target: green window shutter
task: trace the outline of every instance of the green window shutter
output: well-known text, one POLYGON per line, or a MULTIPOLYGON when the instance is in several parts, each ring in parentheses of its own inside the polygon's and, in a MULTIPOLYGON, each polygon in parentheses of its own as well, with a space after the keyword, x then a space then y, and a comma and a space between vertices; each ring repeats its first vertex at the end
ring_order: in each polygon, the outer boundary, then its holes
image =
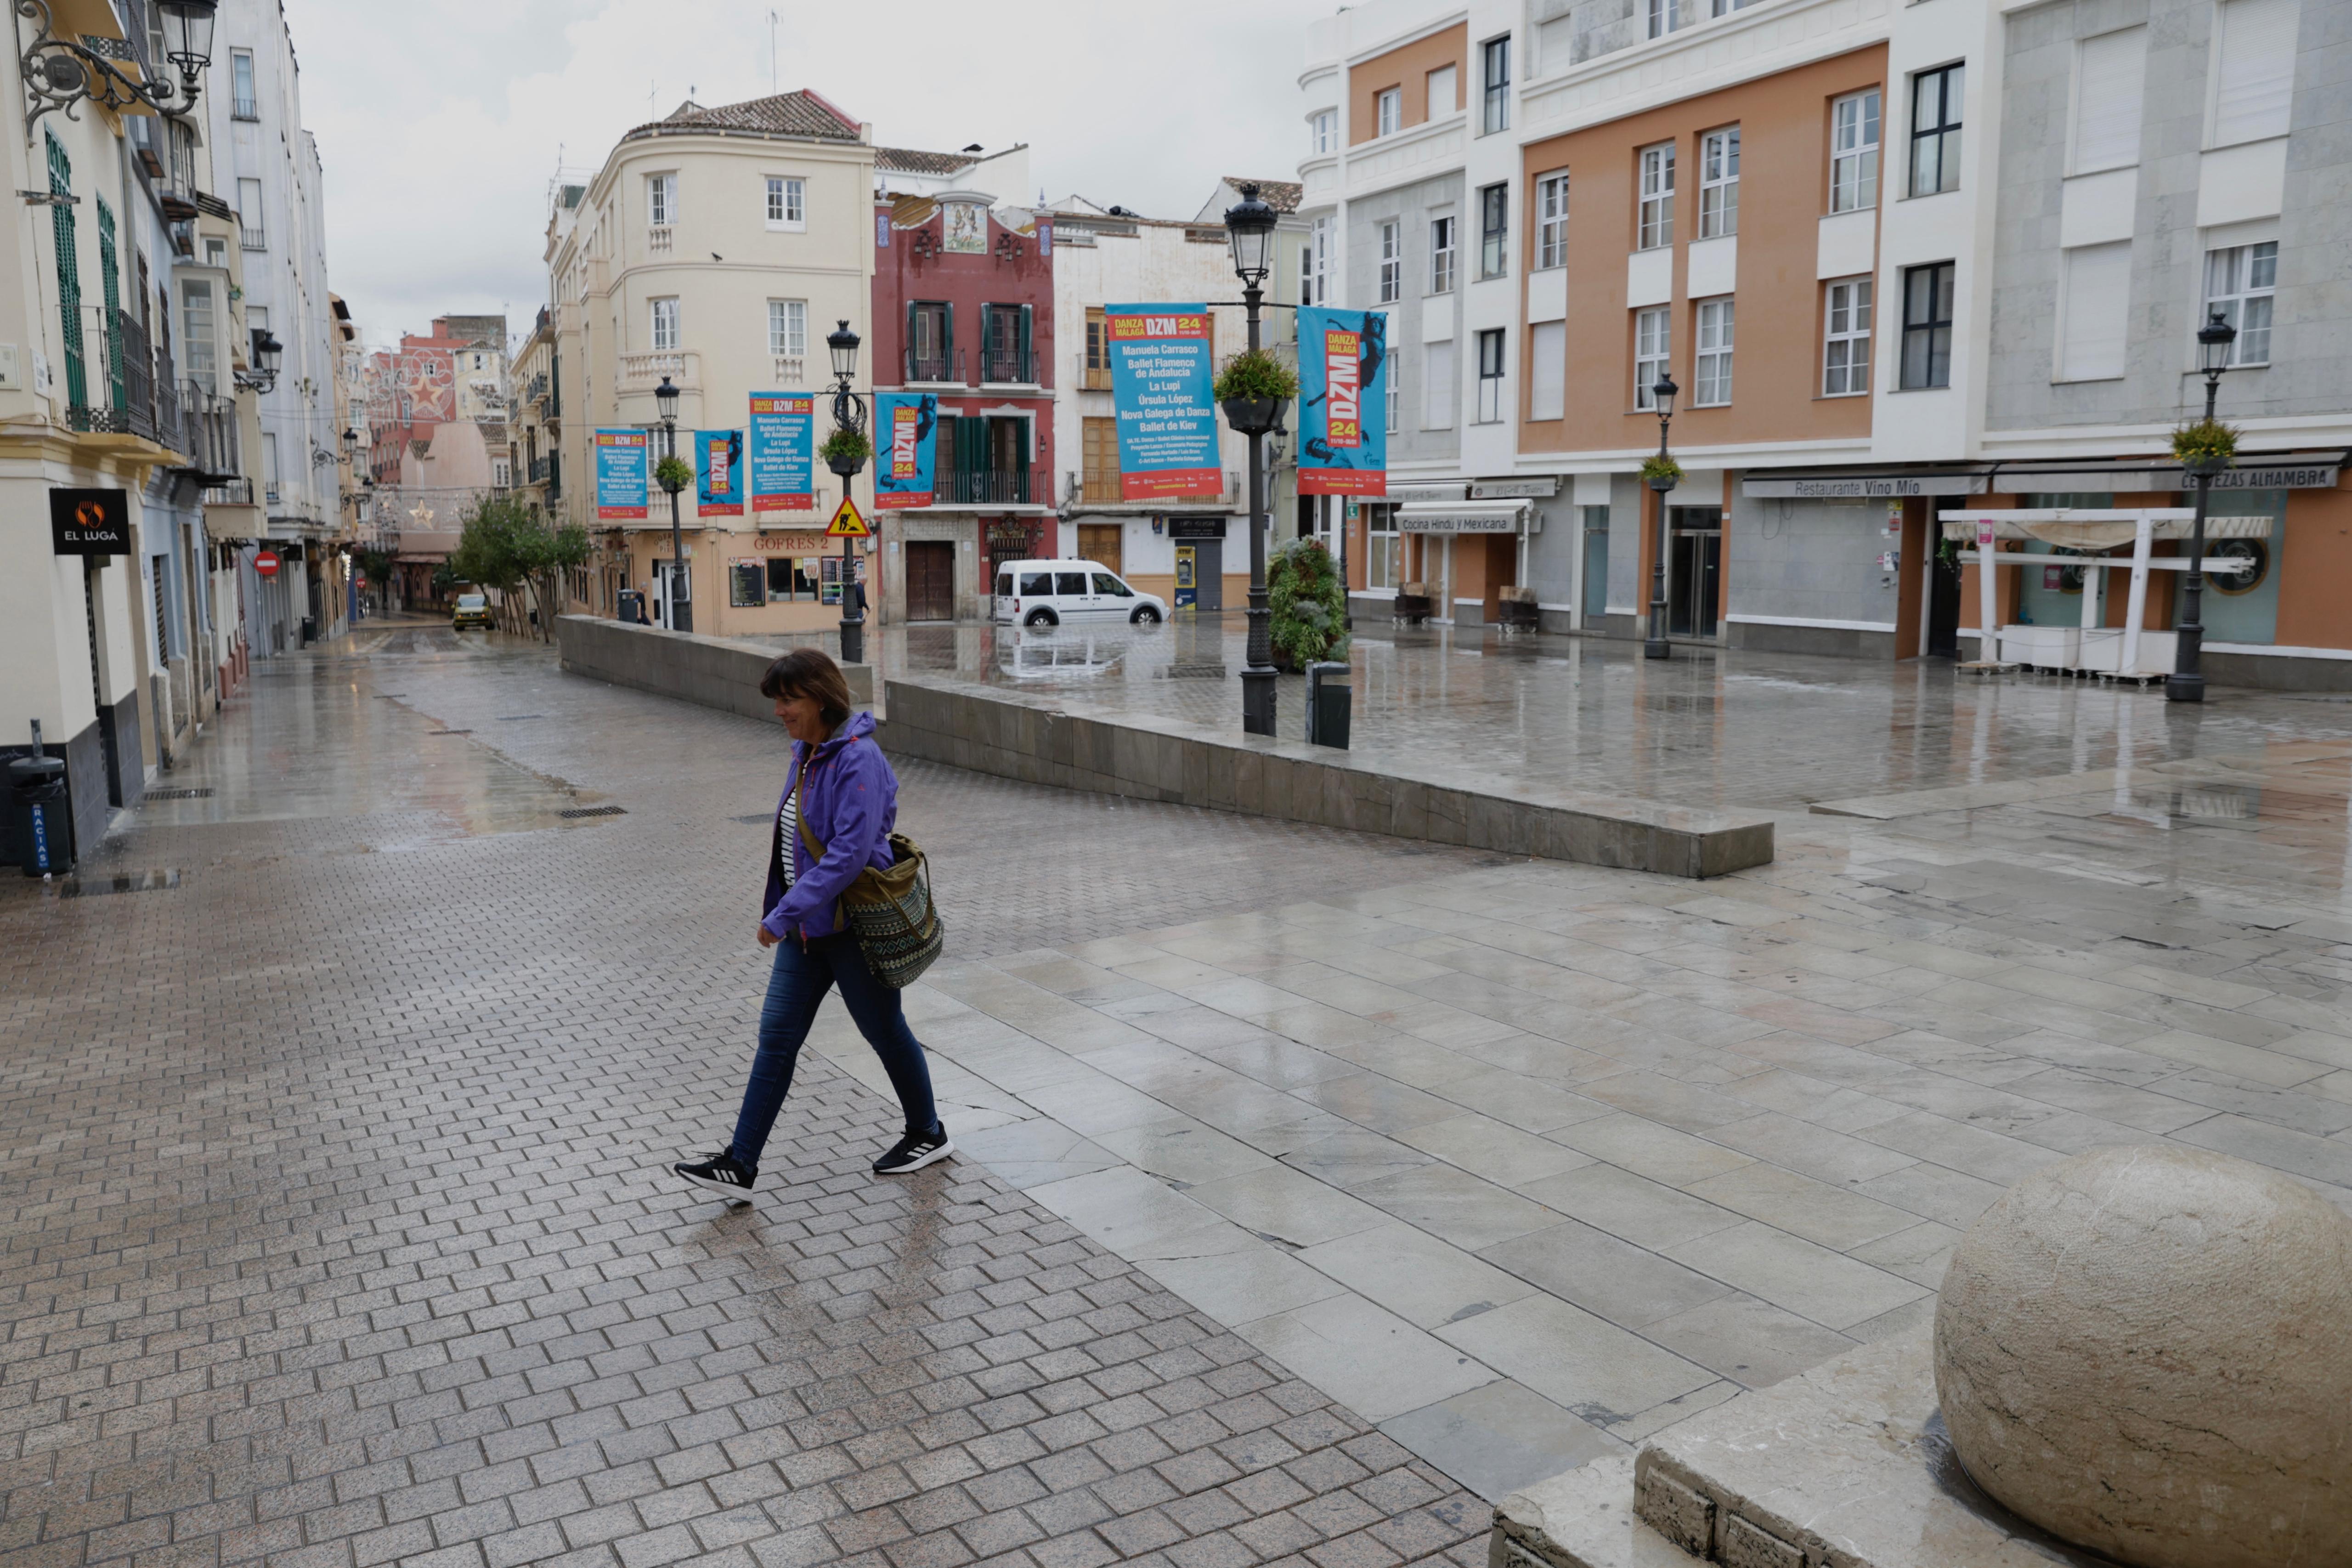
MULTIPOLYGON (((84 363, 80 290, 74 212, 71 206, 60 204, 51 206, 68 395, 69 408, 87 405, 87 386, 84 363)), ((68 156, 54 133, 46 130, 50 194, 60 196, 71 194, 71 170, 68 156)))
POLYGON ((124 361, 125 346, 121 331, 120 271, 116 223, 113 212, 102 197, 96 202, 100 237, 102 285, 105 310, 102 325, 108 359, 111 406, 119 412, 127 412, 129 405, 124 361))
POLYGON ((990 468, 987 443, 988 422, 985 418, 966 417, 957 419, 958 468, 963 472, 984 472, 990 468))
POLYGON ((950 301, 940 306, 942 324, 940 353, 944 366, 941 379, 953 380, 958 378, 955 359, 954 307, 950 301))
POLYGON ((903 348, 903 357, 906 363, 902 367, 901 382, 917 379, 912 371, 913 362, 919 351, 919 340, 918 336, 919 306, 910 301, 906 308, 905 338, 903 348))
POLYGON ((1020 371, 1020 379, 1032 384, 1036 381, 1033 362, 1033 332, 1034 307, 1024 303, 1020 308, 1017 326, 1020 371))

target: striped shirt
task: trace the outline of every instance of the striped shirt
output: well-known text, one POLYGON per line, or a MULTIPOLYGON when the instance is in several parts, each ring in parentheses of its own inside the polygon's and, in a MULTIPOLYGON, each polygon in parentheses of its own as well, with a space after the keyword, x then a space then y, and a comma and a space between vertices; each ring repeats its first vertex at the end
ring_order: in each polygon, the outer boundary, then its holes
POLYGON ((771 859, 784 889, 789 890, 794 882, 793 858, 785 847, 798 836, 799 808, 796 791, 786 798, 778 814, 771 859))

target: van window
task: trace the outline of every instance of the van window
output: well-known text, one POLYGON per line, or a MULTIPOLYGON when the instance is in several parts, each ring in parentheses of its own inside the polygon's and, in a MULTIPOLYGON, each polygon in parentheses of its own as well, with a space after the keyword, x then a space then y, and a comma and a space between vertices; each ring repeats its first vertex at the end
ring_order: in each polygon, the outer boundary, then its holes
POLYGON ((1002 597, 1012 597, 1014 592, 1013 574, 1009 570, 1000 574, 997 580, 996 594, 1002 597))
POLYGON ((1053 593, 1053 574, 1049 573, 1023 573, 1020 577, 1020 592, 1023 596, 1051 596, 1053 593))
POLYGON ((1122 597, 1133 596, 1130 589, 1113 574, 1097 572, 1092 577, 1095 594, 1122 597))
POLYGON ((1087 575, 1084 572, 1063 572, 1055 574, 1057 594, 1061 595, 1084 596, 1088 593, 1087 575))

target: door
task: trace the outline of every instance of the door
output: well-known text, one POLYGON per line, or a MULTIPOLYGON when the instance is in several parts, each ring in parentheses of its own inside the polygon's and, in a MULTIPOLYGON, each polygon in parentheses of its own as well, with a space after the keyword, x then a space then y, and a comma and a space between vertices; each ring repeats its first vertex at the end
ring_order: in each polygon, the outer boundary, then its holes
POLYGON ((671 582, 675 562, 671 558, 655 561, 655 593, 657 610, 657 623, 672 630, 692 631, 692 571, 690 561, 679 580, 674 607, 672 603, 671 582))
POLYGON ((951 542, 908 542, 905 546, 907 563, 907 617, 911 621, 943 621, 954 619, 953 570, 955 548, 951 542))
POLYGON ((1055 609, 1064 620, 1094 618, 1102 612, 1097 596, 1093 590, 1089 572, 1078 571, 1055 571, 1055 609))
POLYGON ((1938 537, 1937 547, 1930 552, 1927 653, 1930 657, 1958 658, 1958 633, 1962 591, 1962 570, 1957 557, 1959 547, 1956 541, 1947 546, 1938 537))
POLYGON ((1123 527, 1118 524, 1082 524, 1078 526, 1080 558, 1103 566, 1122 577, 1124 574, 1122 556, 1123 527))
POLYGON ((1584 507, 1582 583, 1582 625, 1588 629, 1595 626, 1606 616, 1610 536, 1607 507, 1584 507))
POLYGON ((1196 595, 1194 603, 1198 611, 1213 613, 1223 610, 1223 582, 1222 553, 1223 540, 1202 539, 1190 542, 1193 550, 1196 595))
POLYGON ((1669 565, 1669 635, 1711 639, 1717 635, 1720 597, 1721 509, 1709 507, 1677 507, 1670 510, 1673 554, 1669 565))
POLYGON ((1449 623, 1454 619, 1453 590, 1454 541, 1448 536, 1431 534, 1425 538, 1424 574, 1433 602, 1433 619, 1449 623))

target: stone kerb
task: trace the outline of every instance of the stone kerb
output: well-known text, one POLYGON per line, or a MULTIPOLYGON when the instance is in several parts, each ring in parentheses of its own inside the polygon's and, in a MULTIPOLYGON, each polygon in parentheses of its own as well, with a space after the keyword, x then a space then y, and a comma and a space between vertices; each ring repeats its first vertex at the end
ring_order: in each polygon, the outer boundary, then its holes
MULTIPOLYGON (((572 615, 557 617, 561 666, 565 671, 774 723, 772 705, 758 692, 759 679, 780 651, 773 647, 688 633, 681 633, 594 616, 572 615)), ((853 700, 860 708, 873 706, 873 668, 863 664, 844 667, 853 700)))
POLYGON ((1774 854, 1772 820, 1764 815, 1702 811, 1559 789, 1542 784, 1419 768, 1263 737, 1231 735, 1159 716, 1072 710, 961 685, 895 679, 886 682, 885 749, 1007 778, 1535 857, 1704 879, 1768 863, 1774 854))

